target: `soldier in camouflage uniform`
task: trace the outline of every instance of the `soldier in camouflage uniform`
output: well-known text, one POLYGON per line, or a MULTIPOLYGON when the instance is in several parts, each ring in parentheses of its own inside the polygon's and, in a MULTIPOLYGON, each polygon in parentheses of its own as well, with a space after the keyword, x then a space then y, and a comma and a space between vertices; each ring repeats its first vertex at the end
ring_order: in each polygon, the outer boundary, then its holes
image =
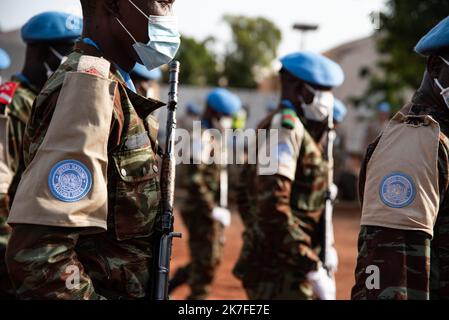
MULTIPOLYGON (((136 299, 148 297, 152 288, 151 273, 154 240, 160 214, 160 197, 155 143, 154 120, 149 114, 164 104, 136 94, 128 73, 133 68, 138 56, 132 47, 134 43, 129 34, 142 43, 148 43, 148 14, 164 16, 170 14, 172 3, 153 1, 101 1, 83 0, 84 38, 76 44, 75 50, 52 76, 36 99, 24 138, 24 160, 26 168, 16 194, 8 220, 13 229, 6 255, 7 267, 18 297, 24 299, 136 299)), ((156 50, 150 55, 139 54, 148 62, 155 60, 156 50)), ((178 40, 174 53, 179 46, 179 34, 173 30, 178 40)))
MULTIPOLYGON (((188 300, 203 300, 207 298, 215 273, 222 259, 224 240, 224 228, 230 224, 230 213, 223 205, 221 199, 220 181, 222 165, 218 163, 208 164, 210 157, 221 150, 221 146, 212 143, 210 135, 205 131, 201 137, 202 151, 197 153, 195 147, 198 142, 193 143, 194 147, 192 152, 193 164, 187 166, 187 187, 189 196, 181 211, 184 222, 189 232, 189 245, 191 262, 182 268, 178 269, 170 283, 170 291, 187 282, 191 289, 188 300)), ((202 122, 202 130, 217 129, 223 132, 223 129, 231 129, 233 116, 241 109, 241 101, 237 96, 224 89, 215 89, 207 96, 207 106, 202 122)))
POLYGON ((11 295, 11 289, 4 261, 6 246, 10 231, 6 223, 9 207, 12 202, 24 168, 22 153, 22 143, 26 125, 31 113, 31 107, 37 95, 44 85, 51 73, 58 68, 63 57, 72 51, 75 40, 81 36, 81 27, 72 29, 62 28, 56 28, 61 25, 65 26, 66 20, 71 19, 79 25, 83 22, 79 17, 75 17, 65 13, 53 12, 46 12, 33 17, 22 27, 22 39, 27 44, 26 59, 22 72, 13 76, 10 81, 3 86, 6 91, 1 93, 8 97, 1 106, 1 111, 7 118, 7 135, 2 134, 6 141, 8 155, 5 159, 12 175, 12 181, 2 181, 2 185, 5 189, 0 192, 1 211, 0 216, 0 243, 0 295, 11 295))
POLYGON ((361 229, 358 241, 359 250, 355 275, 356 283, 352 290, 352 299, 391 299, 406 300, 449 299, 449 192, 449 96, 448 92, 449 80, 449 18, 446 18, 424 37, 415 48, 416 52, 427 57, 427 69, 424 75, 421 87, 416 92, 411 102, 401 109, 392 119, 382 133, 368 148, 360 176, 360 193, 363 206, 362 212, 361 229))
MULTIPOLYGON (((6 225, 7 209, 7 198, 6 194, 9 183, 12 177, 12 174, 7 163, 0 165, 0 185, 3 190, 0 193, 0 299, 4 299, 10 296, 8 292, 10 288, 10 284, 9 280, 3 259, 5 252, 6 246, 10 231, 8 226, 6 225)), ((9 55, 4 50, 0 48, 0 104, 2 109, 11 101, 14 87, 7 85, 2 85, 2 81, 1 72, 5 69, 9 68, 11 61, 9 55)), ((1 115, 0 118, 0 123, 2 124, 5 134, 7 131, 7 119, 5 115, 1 115)), ((8 156, 7 152, 4 148, 7 142, 5 137, 2 147, 2 160, 6 160, 8 156)))
MULTIPOLYGON (((321 299, 332 299, 335 295, 335 286, 332 278, 323 267, 319 257, 322 245, 322 218, 327 187, 327 164, 323 148, 319 143, 327 127, 329 111, 333 104, 333 96, 330 90, 343 82, 344 75, 340 67, 325 57, 311 53, 301 52, 287 56, 281 60, 283 66, 280 73, 282 87, 280 107, 259 124, 259 129, 277 130, 279 138, 274 147, 278 166, 276 171, 270 175, 263 175, 260 166, 248 166, 243 170, 241 187, 238 193, 239 210, 245 223, 244 243, 239 259, 234 269, 234 275, 241 280, 249 298, 266 300, 275 299, 311 299, 314 295, 321 299)), ((264 152, 268 141, 264 142, 258 141, 259 153, 264 152)), ((332 274, 337 267, 336 254, 334 249, 334 269, 328 271, 332 274)))

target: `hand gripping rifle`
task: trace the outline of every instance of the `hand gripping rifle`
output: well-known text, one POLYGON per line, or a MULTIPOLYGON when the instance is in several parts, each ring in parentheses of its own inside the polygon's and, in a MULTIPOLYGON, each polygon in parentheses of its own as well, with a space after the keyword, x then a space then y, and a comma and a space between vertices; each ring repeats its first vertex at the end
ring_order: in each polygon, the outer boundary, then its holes
POLYGON ((181 238, 181 234, 173 231, 173 227, 174 217, 173 213, 175 181, 175 168, 176 164, 174 150, 176 123, 176 112, 178 100, 178 82, 180 63, 177 61, 172 61, 169 66, 169 93, 167 123, 167 132, 165 150, 162 160, 161 183, 162 207, 162 227, 158 255, 156 275, 155 300, 168 300, 168 286, 169 280, 170 262, 172 250, 172 242, 173 238, 181 238))
POLYGON ((328 124, 327 147, 328 175, 327 180, 327 185, 325 209, 324 215, 323 232, 323 246, 321 254, 321 259, 323 263, 324 268, 330 271, 328 260, 328 254, 334 243, 333 215, 333 209, 334 201, 331 189, 333 185, 334 181, 334 166, 333 149, 336 136, 334 125, 333 106, 331 106, 329 112, 328 124))

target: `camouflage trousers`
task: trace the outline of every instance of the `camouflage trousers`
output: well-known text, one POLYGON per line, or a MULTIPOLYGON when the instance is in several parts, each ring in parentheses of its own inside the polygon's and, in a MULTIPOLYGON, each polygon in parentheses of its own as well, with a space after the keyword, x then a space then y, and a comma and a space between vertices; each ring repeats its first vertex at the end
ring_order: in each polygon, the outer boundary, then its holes
POLYGON ((276 270, 264 270, 254 271, 255 274, 249 279, 245 279, 242 283, 249 300, 311 300, 313 297, 313 292, 311 286, 304 277, 303 273, 296 271, 279 268, 276 270))
POLYGON ((9 273, 18 297, 22 299, 54 299, 77 300, 116 299, 141 299, 149 296, 152 264, 152 251, 153 243, 151 238, 137 238, 121 241, 117 241, 112 231, 103 232, 98 234, 89 234, 93 230, 70 228, 65 228, 31 225, 16 225, 11 237, 6 256, 9 273), (76 276, 78 281, 73 282, 70 276, 76 276))
POLYGON ((188 283, 192 292, 187 299, 191 300, 205 300, 209 294, 211 286, 217 269, 221 262, 223 254, 224 238, 224 228, 222 224, 212 219, 211 213, 204 210, 196 211, 196 212, 189 210, 182 212, 183 220, 189 232, 189 237, 190 263, 178 270, 171 281, 177 285, 184 283, 188 283))
POLYGON ((291 266, 287 266, 279 263, 277 257, 263 254, 264 249, 262 248, 260 240, 255 234, 254 230, 246 230, 243 235, 244 243, 238 260, 233 270, 233 274, 240 280, 249 300, 309 300, 313 298, 313 291, 311 285, 305 278, 304 274, 299 268, 295 269, 291 266))
POLYGON ((7 223, 7 218, 9 210, 9 204, 8 197, 4 194, 0 194, 0 300, 13 299, 15 298, 13 287, 8 275, 5 258, 7 244, 11 233, 11 230, 7 223))

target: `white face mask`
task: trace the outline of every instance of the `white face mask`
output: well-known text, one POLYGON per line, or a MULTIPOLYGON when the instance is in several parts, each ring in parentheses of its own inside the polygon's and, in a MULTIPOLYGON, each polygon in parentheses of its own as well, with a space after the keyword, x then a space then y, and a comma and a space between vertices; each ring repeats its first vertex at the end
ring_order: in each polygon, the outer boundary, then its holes
POLYGON ((168 63, 173 60, 180 46, 180 35, 178 29, 178 21, 176 16, 148 16, 137 6, 130 0, 128 1, 142 14, 148 19, 148 30, 149 42, 145 44, 138 42, 118 18, 115 18, 134 41, 133 47, 144 65, 148 70, 152 70, 163 65, 168 63))
MULTIPOLYGON (((316 90, 309 86, 310 85, 305 84, 306 89, 310 91, 310 92, 314 94, 314 98, 311 104, 302 103, 302 107, 305 117, 310 120, 315 121, 321 122, 325 120, 329 115, 333 107, 334 102, 334 98, 333 94, 329 91, 320 91, 316 90)), ((299 100, 303 100, 302 98, 299 100)))
POLYGON ((220 117, 219 123, 222 129, 230 129, 232 126, 232 118, 228 117, 222 117, 221 119, 220 117))
MULTIPOLYGON (((441 84, 438 79, 435 78, 434 80, 436 84, 440 89, 441 91, 440 93, 448 108, 449 108, 449 86, 448 88, 444 88, 441 84)), ((449 62, 445 59, 441 57, 440 58, 449 66, 449 62)))

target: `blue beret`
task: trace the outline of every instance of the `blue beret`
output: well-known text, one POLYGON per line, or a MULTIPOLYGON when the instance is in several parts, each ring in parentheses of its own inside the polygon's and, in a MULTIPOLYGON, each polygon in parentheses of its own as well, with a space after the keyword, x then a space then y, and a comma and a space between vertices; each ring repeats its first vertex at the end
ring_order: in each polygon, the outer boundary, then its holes
POLYGON ((9 55, 4 50, 0 48, 0 70, 6 69, 10 66, 11 62, 9 55))
POLYGON ((27 43, 52 42, 65 42, 72 43, 81 37, 83 22, 81 18, 68 13, 56 12, 45 12, 32 17, 22 28, 21 33, 23 41, 27 43))
POLYGON ((131 75, 135 75, 139 76, 148 80, 153 80, 157 81, 157 80, 161 79, 162 75, 161 69, 157 68, 150 71, 144 66, 141 64, 137 63, 131 73, 131 75))
POLYGON ((342 68, 336 63, 322 55, 311 52, 299 52, 288 55, 281 59, 282 67, 294 76, 310 84, 315 85, 332 88, 341 85, 344 80, 344 74, 342 68))
POLYGON ((270 101, 267 103, 266 110, 268 112, 272 112, 278 108, 278 103, 277 103, 274 101, 270 101))
POLYGON ((384 103, 380 103, 377 107, 377 110, 380 112, 389 113, 391 111, 391 107, 389 103, 387 102, 382 102, 384 103))
POLYGON ((200 109, 196 104, 192 102, 188 102, 186 106, 187 112, 191 114, 199 116, 201 113, 200 109))
POLYGON ((426 56, 434 55, 438 55, 441 50, 449 48, 449 16, 443 20, 422 38, 415 47, 415 51, 420 54, 426 56))
POLYGON ((242 107, 242 102, 238 96, 225 89, 221 88, 218 88, 213 90, 208 94, 207 98, 207 102, 208 106, 217 112, 224 114, 229 116, 239 111, 242 107))
POLYGON ((339 123, 343 122, 344 119, 347 113, 347 109, 346 107, 341 100, 337 99, 334 100, 333 117, 335 122, 339 123))

